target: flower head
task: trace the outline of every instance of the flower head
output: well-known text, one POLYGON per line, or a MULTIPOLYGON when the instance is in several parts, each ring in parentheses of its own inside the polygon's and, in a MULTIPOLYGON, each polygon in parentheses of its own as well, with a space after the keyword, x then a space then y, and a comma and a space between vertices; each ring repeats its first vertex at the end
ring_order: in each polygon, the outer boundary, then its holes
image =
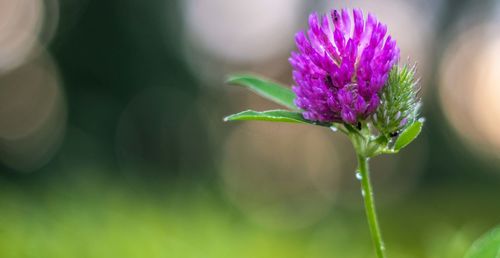
POLYGON ((313 12, 309 18, 309 29, 305 32, 298 32, 295 37, 298 52, 293 52, 289 60, 293 68, 293 77, 296 83, 293 90, 296 94, 295 104, 302 110, 304 118, 315 121, 328 122, 342 122, 354 124, 368 117, 375 112, 380 103, 379 93, 387 81, 389 72, 399 57, 399 50, 394 39, 387 32, 387 27, 370 14, 364 20, 362 12, 358 9, 354 9, 351 16, 347 9, 339 11, 333 9, 330 13, 331 22, 328 15, 319 15, 313 12))

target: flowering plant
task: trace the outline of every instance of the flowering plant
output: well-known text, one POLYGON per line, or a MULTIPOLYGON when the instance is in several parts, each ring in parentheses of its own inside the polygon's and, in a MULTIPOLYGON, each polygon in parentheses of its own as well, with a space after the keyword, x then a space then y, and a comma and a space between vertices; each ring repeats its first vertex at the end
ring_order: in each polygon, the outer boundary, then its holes
POLYGON ((357 154, 358 166, 355 177, 360 180, 368 223, 378 258, 385 257, 385 249, 377 219, 368 163, 370 158, 382 154, 396 154, 419 135, 424 121, 418 118, 420 105, 414 66, 398 65, 400 51, 395 40, 388 34, 386 26, 369 13, 365 19, 359 8, 350 12, 345 9, 340 11, 334 10, 326 15, 311 14, 309 18, 309 30, 296 33, 295 39, 298 51, 292 53, 289 60, 293 68, 293 78, 295 83, 291 90, 275 82, 249 75, 236 75, 229 78, 229 83, 247 87, 258 94, 287 108, 287 110, 270 110, 261 112, 250 110, 227 116, 224 121, 257 120, 310 124, 330 128, 334 131, 340 131, 349 137, 357 154))

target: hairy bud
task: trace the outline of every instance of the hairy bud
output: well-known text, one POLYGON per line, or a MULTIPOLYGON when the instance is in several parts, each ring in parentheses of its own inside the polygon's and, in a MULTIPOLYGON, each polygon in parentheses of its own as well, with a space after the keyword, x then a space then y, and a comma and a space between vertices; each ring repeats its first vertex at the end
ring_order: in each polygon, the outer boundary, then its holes
POLYGON ((390 72, 387 82, 380 95, 381 103, 374 115, 372 116, 373 123, 379 132, 389 137, 392 137, 398 135, 402 129, 414 122, 417 118, 421 104, 417 95, 420 89, 418 86, 418 80, 415 79, 415 66, 410 67, 406 65, 402 67, 395 65, 390 72))

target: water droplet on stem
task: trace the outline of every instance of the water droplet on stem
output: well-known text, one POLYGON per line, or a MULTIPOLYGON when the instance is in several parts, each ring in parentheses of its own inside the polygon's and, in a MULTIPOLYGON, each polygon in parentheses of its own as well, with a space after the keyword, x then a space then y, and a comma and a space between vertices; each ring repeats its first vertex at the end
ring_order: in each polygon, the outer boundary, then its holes
POLYGON ((362 180, 362 176, 360 172, 358 171, 357 170, 355 175, 357 180, 362 180))

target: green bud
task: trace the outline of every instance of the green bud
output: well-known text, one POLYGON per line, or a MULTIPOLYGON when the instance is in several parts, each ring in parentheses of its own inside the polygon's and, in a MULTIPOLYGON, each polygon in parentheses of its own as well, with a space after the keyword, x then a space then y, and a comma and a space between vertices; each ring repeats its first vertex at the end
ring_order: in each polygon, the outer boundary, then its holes
POLYGON ((415 79, 415 73, 416 67, 405 65, 402 68, 395 64, 389 75, 388 81, 382 90, 380 95, 381 103, 374 115, 372 119, 375 126, 380 133, 388 137, 392 137, 397 135, 407 126, 412 124, 417 118, 421 104, 417 95, 420 89, 417 85, 419 81, 415 79))

